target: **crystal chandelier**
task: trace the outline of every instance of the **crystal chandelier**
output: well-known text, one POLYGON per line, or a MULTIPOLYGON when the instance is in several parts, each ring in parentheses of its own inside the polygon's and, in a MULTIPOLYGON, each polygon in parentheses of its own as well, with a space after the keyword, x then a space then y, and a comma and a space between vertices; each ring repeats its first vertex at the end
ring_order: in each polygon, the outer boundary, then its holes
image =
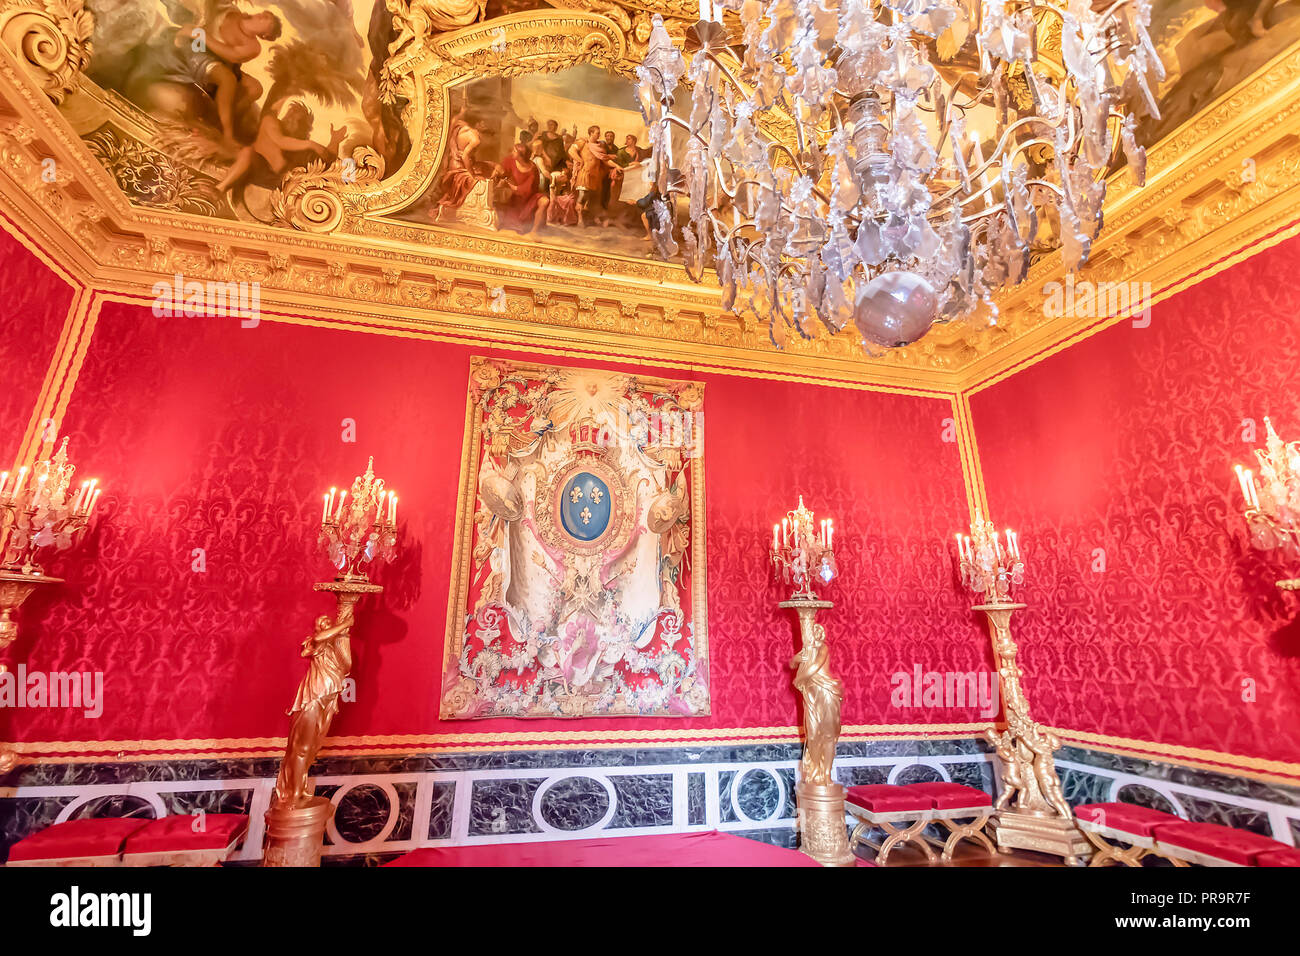
POLYGON ((1138 184, 1144 181, 1145 156, 1135 139, 1135 118, 1119 104, 1138 101, 1151 116, 1159 115, 1146 77, 1165 76, 1147 33, 1150 0, 1122 0, 1094 6, 1083 0, 847 0, 701 0, 701 20, 685 31, 685 58, 656 16, 644 64, 638 68, 639 95, 655 158, 651 224, 661 256, 677 255, 675 199, 690 201, 681 250, 690 276, 700 282, 710 253, 724 290, 723 307, 767 323, 778 347, 793 333, 810 339, 816 318, 835 334, 853 321, 869 353, 917 341, 933 324, 966 316, 996 292, 1025 278, 1032 253, 1061 247, 1067 271, 1083 263, 1101 224, 1106 172, 1121 145, 1138 184), (692 91, 689 109, 674 110, 678 84, 684 77, 692 91))

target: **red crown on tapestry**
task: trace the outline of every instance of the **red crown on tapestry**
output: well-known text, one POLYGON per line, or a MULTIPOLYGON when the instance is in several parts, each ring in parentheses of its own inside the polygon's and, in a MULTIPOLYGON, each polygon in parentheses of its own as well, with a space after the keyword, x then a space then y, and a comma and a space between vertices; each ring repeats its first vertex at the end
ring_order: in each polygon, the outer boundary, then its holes
POLYGON ((602 455, 610 443, 608 429, 596 423, 594 419, 586 417, 570 425, 568 431, 571 449, 574 454, 602 455))

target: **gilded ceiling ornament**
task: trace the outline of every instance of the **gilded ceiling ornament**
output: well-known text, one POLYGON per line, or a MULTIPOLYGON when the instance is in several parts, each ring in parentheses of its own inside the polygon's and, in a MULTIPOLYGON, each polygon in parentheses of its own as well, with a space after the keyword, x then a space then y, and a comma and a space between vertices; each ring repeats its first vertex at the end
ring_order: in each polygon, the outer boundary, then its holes
POLYGON ((40 87, 55 103, 59 103, 74 87, 77 75, 87 67, 92 50, 91 39, 94 29, 94 20, 81 0, 5 0, 0 6, 0 41, 16 54, 20 62, 37 80, 40 87))

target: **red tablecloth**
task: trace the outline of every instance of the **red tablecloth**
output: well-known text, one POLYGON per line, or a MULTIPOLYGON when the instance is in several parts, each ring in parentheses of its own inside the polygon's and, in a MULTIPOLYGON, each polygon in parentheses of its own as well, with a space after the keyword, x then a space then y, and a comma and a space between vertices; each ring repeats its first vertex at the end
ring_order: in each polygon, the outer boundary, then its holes
POLYGON ((711 831, 642 836, 428 848, 416 850, 390 862, 386 866, 447 867, 533 866, 652 867, 751 867, 819 866, 813 859, 798 851, 774 846, 739 836, 711 831))

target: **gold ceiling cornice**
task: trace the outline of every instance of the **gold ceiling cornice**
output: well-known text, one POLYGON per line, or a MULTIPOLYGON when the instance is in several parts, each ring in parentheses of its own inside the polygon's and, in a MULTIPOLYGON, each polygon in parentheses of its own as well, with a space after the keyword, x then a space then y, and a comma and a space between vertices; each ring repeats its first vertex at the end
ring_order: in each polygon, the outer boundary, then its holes
MULTIPOLYGON (((437 171, 447 86, 469 75, 506 74, 512 61, 555 70, 578 57, 624 74, 642 53, 638 25, 648 9, 642 3, 580 0, 577 7, 500 18, 422 43, 390 60, 394 80, 424 119, 418 145, 397 176, 356 183, 345 188, 299 176, 282 189, 287 221, 298 215, 300 228, 272 227, 132 206, 53 105, 78 84, 87 56, 81 0, 4 0, 0 8, 0 210, 88 289, 151 298, 153 283, 181 272, 187 279, 259 281, 263 309, 357 327, 382 327, 412 334, 614 356, 671 365, 863 387, 953 393, 990 381, 1064 344, 1099 323, 1089 316, 1049 319, 1042 313, 1043 286, 1063 278, 1059 255, 1035 263, 1026 282, 1003 295, 996 327, 957 323, 938 327, 916 345, 867 359, 850 332, 773 348, 763 328, 722 312, 718 289, 692 284, 678 266, 502 239, 498 241, 392 220, 382 214, 417 194, 437 171)), ((1105 229, 1079 279, 1149 283, 1160 298, 1300 218, 1300 46, 1299 42, 1149 151, 1148 186, 1138 191, 1125 170, 1112 177, 1105 229)))

